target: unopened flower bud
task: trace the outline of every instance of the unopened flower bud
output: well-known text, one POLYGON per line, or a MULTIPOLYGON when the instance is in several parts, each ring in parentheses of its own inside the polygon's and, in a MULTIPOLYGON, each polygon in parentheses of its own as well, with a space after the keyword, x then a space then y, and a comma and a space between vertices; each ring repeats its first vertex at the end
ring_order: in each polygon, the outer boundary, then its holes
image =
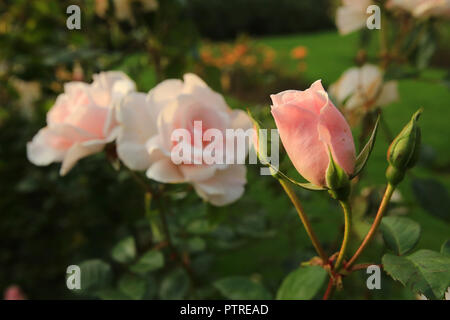
POLYGON ((406 170, 413 167, 416 163, 419 157, 421 140, 421 132, 417 122, 421 114, 422 108, 414 114, 409 122, 391 144, 388 150, 387 157, 389 164, 386 174, 388 180, 391 184, 396 185, 402 180, 403 180, 406 170))

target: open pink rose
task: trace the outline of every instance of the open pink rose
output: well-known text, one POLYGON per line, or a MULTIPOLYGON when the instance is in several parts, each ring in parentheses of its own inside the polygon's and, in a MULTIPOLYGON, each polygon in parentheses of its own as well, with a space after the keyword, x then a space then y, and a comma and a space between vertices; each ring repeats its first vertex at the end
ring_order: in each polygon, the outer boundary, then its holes
POLYGON ((113 141, 116 136, 116 122, 114 116, 114 109, 123 97, 128 93, 135 90, 135 83, 121 72, 112 71, 94 75, 94 80, 92 84, 80 82, 69 82, 64 87, 64 92, 58 96, 56 102, 47 115, 47 126, 40 130, 27 145, 27 155, 29 160, 36 165, 47 165, 53 162, 63 162, 59 173, 64 176, 76 163, 79 159, 100 151, 106 143, 113 141))
POLYGON ((304 91, 288 90, 271 96, 272 102, 272 112, 283 144, 290 158, 298 172, 306 179, 317 186, 327 186, 325 177, 329 162, 329 151, 330 149, 334 160, 344 169, 347 174, 352 174, 355 166, 355 149, 352 134, 349 126, 343 116, 330 100, 319 79, 308 89, 304 91))
MULTIPOLYGON (((200 158, 201 163, 175 163, 172 158, 172 150, 181 144, 186 144, 189 149, 200 151, 204 151, 213 144, 220 142, 215 140, 197 142, 193 140, 174 141, 172 134, 178 129, 184 129, 193 136, 197 129, 194 122, 201 121, 202 125, 202 131, 196 133, 203 135, 207 129, 214 129, 220 131, 226 138, 226 129, 241 129, 246 130, 251 128, 251 121, 245 112, 241 110, 231 110, 221 95, 210 89, 200 78, 193 74, 186 74, 183 81, 176 79, 165 80, 159 84, 146 95, 141 93, 132 93, 126 97, 117 112, 117 118, 120 124, 119 134, 117 140, 117 150, 119 157, 131 170, 146 170, 147 177, 163 183, 190 183, 201 197, 215 205, 223 205, 228 204, 240 198, 243 193, 246 182, 246 169, 244 164, 206 163, 200 158)), ((224 155, 228 152, 234 152, 224 140, 221 154, 224 155)))

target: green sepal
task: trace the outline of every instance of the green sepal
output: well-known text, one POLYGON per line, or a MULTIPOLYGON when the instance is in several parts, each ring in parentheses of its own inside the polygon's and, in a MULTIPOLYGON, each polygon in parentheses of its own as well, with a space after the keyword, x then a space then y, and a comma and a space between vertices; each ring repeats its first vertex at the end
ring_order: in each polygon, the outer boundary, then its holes
POLYGON ((325 177, 327 186, 329 188, 329 192, 335 199, 340 200, 347 200, 350 193, 350 182, 349 177, 345 170, 338 165, 334 160, 330 148, 328 148, 329 156, 329 162, 325 177))
POLYGON ((364 147, 357 157, 356 159, 354 172, 350 176, 349 178, 352 179, 355 177, 362 171, 366 164, 372 151, 375 144, 376 136, 380 119, 380 115, 378 115, 373 129, 369 139, 364 147))
POLYGON ((285 174, 278 170, 278 172, 277 174, 282 178, 298 186, 308 190, 315 191, 323 191, 328 189, 326 187, 318 186, 309 182, 299 182, 289 177, 285 174))
POLYGON ((256 136, 254 140, 252 143, 258 158, 262 164, 270 166, 270 164, 267 158, 267 150, 266 145, 260 146, 259 139, 259 135, 260 125, 258 121, 252 116, 251 112, 248 108, 247 112, 249 116, 252 121, 256 136), (256 141, 257 145, 254 145, 256 141))

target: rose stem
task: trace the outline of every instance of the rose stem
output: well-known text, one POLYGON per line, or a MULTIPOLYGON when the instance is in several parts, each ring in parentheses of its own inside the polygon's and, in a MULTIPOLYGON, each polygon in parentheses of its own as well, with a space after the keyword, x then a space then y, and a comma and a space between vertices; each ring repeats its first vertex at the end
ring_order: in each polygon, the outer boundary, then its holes
POLYGON ((314 247, 317 253, 318 253, 324 264, 328 264, 328 257, 320 244, 316 235, 313 230, 309 221, 304 211, 298 198, 295 193, 290 186, 288 182, 281 178, 280 177, 279 182, 290 199, 294 206, 305 228, 308 235, 311 240, 314 247))
POLYGON ((323 297, 323 300, 327 300, 330 299, 334 292, 335 287, 333 281, 333 280, 330 276, 329 281, 327 287, 327 288, 323 297))
POLYGON ((345 223, 344 237, 342 242, 341 249, 340 249, 338 257, 334 266, 335 271, 337 272, 341 266, 342 263, 348 246, 348 242, 350 234, 351 224, 351 208, 348 201, 339 201, 344 213, 345 223))
POLYGON ((360 246, 357 250, 353 256, 348 262, 344 268, 349 269, 355 262, 373 237, 382 219, 383 215, 387 208, 391 197, 395 188, 395 187, 390 184, 388 184, 386 189, 381 203, 378 209, 378 211, 374 221, 369 231, 360 246))

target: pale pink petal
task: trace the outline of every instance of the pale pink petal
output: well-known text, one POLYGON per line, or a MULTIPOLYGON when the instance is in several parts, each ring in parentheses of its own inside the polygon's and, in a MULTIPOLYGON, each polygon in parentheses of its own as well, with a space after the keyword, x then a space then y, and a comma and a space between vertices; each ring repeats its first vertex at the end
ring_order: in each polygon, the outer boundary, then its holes
POLYGON ((324 91, 321 80, 316 80, 311 86, 311 87, 303 91, 293 90, 287 90, 280 93, 276 95, 271 95, 272 100, 274 104, 273 107, 275 107, 280 104, 294 104, 299 107, 301 107, 314 113, 319 114, 321 109, 326 102, 320 95, 318 99, 318 97, 315 93, 318 91, 324 91))
POLYGON ((70 147, 65 156, 62 163, 60 171, 60 175, 63 176, 67 174, 79 160, 89 155, 99 152, 104 148, 104 144, 97 144, 85 145, 82 143, 76 143, 70 147))
POLYGON ((339 166, 342 167, 347 174, 353 174, 355 163, 355 148, 353 138, 350 127, 343 116, 339 111, 330 101, 322 110, 319 122, 319 131, 320 139, 324 142, 326 146, 330 148, 334 159, 339 166))
POLYGON ((207 84, 200 78, 196 75, 191 73, 188 73, 183 76, 185 86, 189 88, 191 88, 197 86, 208 88, 207 84))
POLYGON ((319 117, 314 113, 308 110, 289 104, 271 109, 280 135, 281 140, 293 164, 299 173, 307 180, 317 185, 324 185, 325 181, 325 172, 328 165, 328 156, 327 151, 324 145, 319 139, 318 125, 319 117))
POLYGON ((146 172, 147 177, 156 181, 164 183, 180 183, 185 182, 184 178, 180 172, 178 167, 168 158, 165 157, 153 163, 150 167, 146 172))
POLYGON ((104 133, 104 126, 106 122, 108 114, 108 109, 95 106, 96 105, 78 105, 76 109, 67 117, 65 123, 77 127, 90 133, 98 138, 105 138, 104 133))
POLYGON ((246 169, 245 165, 231 165, 226 169, 217 171, 213 177, 204 181, 194 183, 194 187, 200 197, 217 206, 222 206, 230 204, 240 198, 244 192, 244 187, 246 183, 246 169))
POLYGON ((116 142, 118 155, 121 160, 128 167, 133 170, 144 170, 150 167, 150 156, 147 150, 146 144, 149 139, 157 134, 156 119, 152 119, 149 110, 150 107, 146 99, 146 95, 142 93, 133 93, 126 96, 117 110, 117 119, 119 123, 118 137, 116 142))
POLYGON ((68 125, 55 125, 55 126, 42 128, 27 145, 27 154, 29 161, 36 165, 41 165, 39 166, 47 165, 53 162, 57 162, 62 161, 69 149, 76 143, 86 141, 93 138, 90 134, 72 126, 68 125))
POLYGON ((226 128, 235 129, 241 129, 245 130, 249 129, 253 127, 253 125, 252 121, 249 116, 245 111, 241 110, 233 110, 230 114, 230 118, 231 122, 229 127, 226 128))
POLYGON ((53 162, 61 161, 65 154, 67 149, 61 148, 52 147, 49 142, 57 137, 53 137, 51 132, 47 126, 38 132, 33 138, 32 141, 27 143, 27 156, 29 161, 34 164, 39 166, 43 166, 48 165, 53 162))
POLYGON ((152 117, 156 119, 161 110, 166 107, 166 105, 174 101, 177 97, 182 92, 183 88, 183 81, 176 79, 169 79, 164 81, 159 84, 148 93, 147 99, 151 107, 150 110, 152 117))
POLYGON ((269 95, 272 101, 272 106, 275 107, 276 107, 285 103, 284 101, 286 98, 283 99, 284 96, 291 97, 289 96, 295 95, 296 90, 286 90, 276 94, 269 95))
POLYGON ((189 165, 180 165, 179 168, 185 180, 189 182, 192 182, 205 180, 211 178, 215 173, 217 169, 217 166, 213 165, 197 165, 191 164, 189 165))

